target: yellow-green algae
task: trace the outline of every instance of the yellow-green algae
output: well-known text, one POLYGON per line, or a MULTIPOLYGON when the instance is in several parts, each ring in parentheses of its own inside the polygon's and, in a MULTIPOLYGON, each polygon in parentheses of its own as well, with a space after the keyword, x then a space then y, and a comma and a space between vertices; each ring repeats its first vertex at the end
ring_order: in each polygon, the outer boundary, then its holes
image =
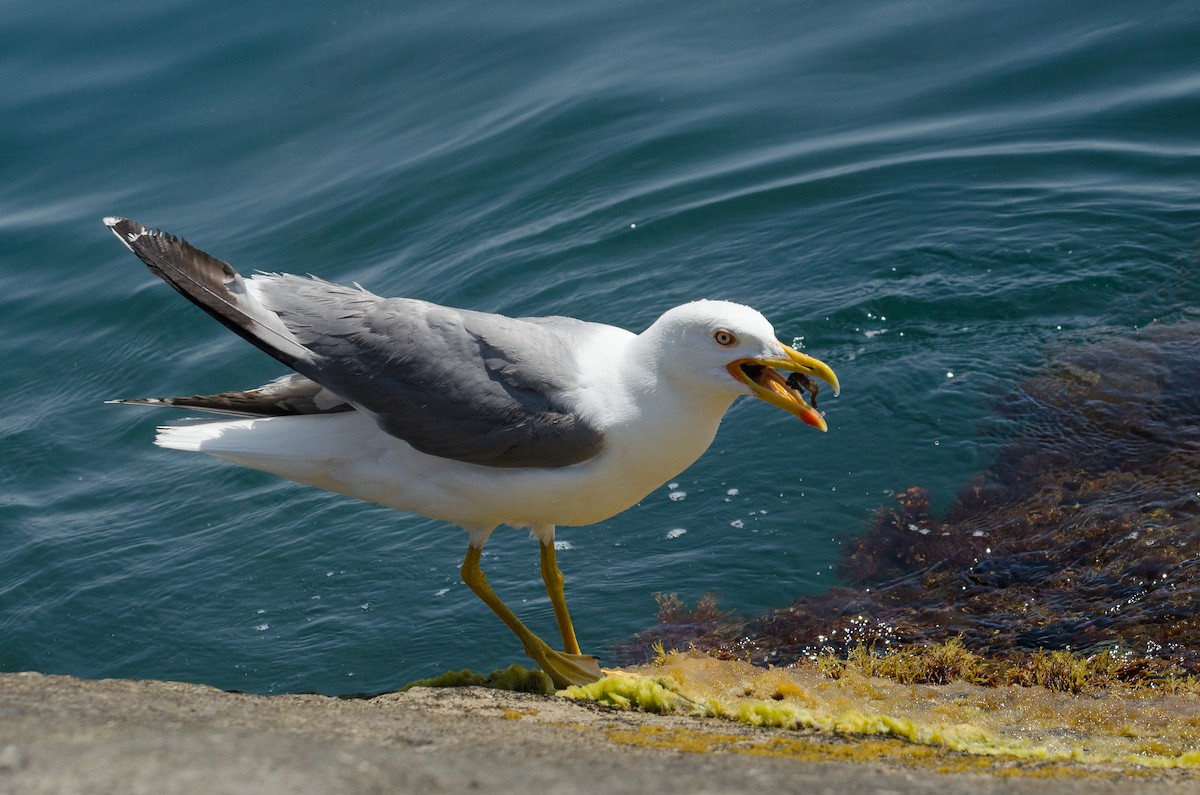
MULTIPOLYGON (((1046 764, 1092 765, 1200 771, 1200 700, 1191 694, 1081 695, 1020 686, 985 687, 959 681, 948 685, 906 684, 867 675, 848 667, 834 680, 815 668, 763 669, 742 662, 720 660, 695 652, 665 655, 655 664, 608 677, 593 684, 568 688, 560 695, 649 712, 719 718, 760 727, 819 732, 835 737, 855 737, 860 745, 873 737, 899 738, 915 746, 995 759, 1036 762, 1044 772, 1046 764)), ((693 736, 649 729, 620 733, 613 740, 709 751, 714 744, 727 743, 716 735, 693 736)), ((780 734, 775 740, 732 750, 788 756, 792 738, 780 734)), ((791 748, 792 755, 811 748, 811 744, 791 748)))
POLYGON ((470 670, 448 671, 438 676, 414 681, 401 688, 401 692, 417 687, 464 687, 477 686, 503 690, 549 695, 556 691, 550 676, 539 669, 530 669, 515 663, 506 668, 494 670, 486 676, 470 670))

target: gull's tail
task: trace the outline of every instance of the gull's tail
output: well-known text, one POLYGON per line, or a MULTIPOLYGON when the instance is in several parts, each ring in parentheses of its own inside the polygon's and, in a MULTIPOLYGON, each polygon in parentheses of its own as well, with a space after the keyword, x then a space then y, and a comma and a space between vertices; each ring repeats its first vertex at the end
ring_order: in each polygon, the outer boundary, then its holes
POLYGON ((272 417, 186 420, 157 428, 155 444, 168 449, 203 453, 238 465, 270 473, 327 490, 378 501, 378 496, 364 495, 356 484, 358 457, 363 450, 368 450, 379 435, 373 420, 358 412, 338 412, 309 416, 284 416, 272 417))

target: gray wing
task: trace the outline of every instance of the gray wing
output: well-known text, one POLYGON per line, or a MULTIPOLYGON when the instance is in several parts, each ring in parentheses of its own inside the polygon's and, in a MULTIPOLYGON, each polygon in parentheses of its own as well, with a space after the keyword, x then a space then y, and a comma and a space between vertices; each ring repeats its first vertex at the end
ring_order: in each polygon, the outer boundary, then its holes
POLYGON ((259 275, 253 280, 264 307, 275 313, 300 344, 313 354, 314 371, 299 370, 374 416, 381 428, 425 453, 497 467, 566 466, 590 459, 602 450, 602 435, 574 410, 567 394, 579 385, 575 350, 593 325, 567 319, 518 319, 445 307, 412 299, 383 299, 366 292, 313 279, 284 275, 259 275))
POLYGON ((322 387, 372 415, 383 430, 432 455, 494 467, 563 467, 590 459, 602 450, 601 432, 575 411, 567 394, 579 384, 574 355, 581 337, 597 326, 563 318, 520 319, 453 309, 411 299, 383 299, 368 292, 311 278, 261 274, 245 281, 228 265, 178 239, 125 219, 105 219, 116 235, 161 278, 234 331, 322 387))

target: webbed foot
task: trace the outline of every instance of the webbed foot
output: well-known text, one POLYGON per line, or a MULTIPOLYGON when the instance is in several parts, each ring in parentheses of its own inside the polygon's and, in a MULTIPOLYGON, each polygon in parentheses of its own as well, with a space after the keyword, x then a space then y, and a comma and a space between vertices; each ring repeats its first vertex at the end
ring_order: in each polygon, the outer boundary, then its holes
POLYGON ((572 685, 586 685, 601 679, 604 675, 599 666, 597 657, 585 654, 571 654, 555 650, 543 643, 540 648, 531 650, 527 647, 526 652, 551 678, 557 688, 562 689, 572 685))

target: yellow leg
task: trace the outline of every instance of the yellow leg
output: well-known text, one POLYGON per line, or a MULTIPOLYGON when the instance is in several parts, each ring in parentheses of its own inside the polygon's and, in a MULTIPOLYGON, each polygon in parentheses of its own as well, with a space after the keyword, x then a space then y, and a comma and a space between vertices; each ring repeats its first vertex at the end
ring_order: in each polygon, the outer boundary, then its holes
POLYGON ((540 543, 540 568, 545 587, 554 609, 557 623, 559 627, 565 651, 572 654, 581 653, 569 614, 565 598, 564 585, 564 577, 557 564, 556 553, 553 541, 540 543))
POLYGON ((520 639, 527 655, 541 666, 559 688, 590 683, 603 677, 595 657, 574 652, 566 653, 556 651, 530 631, 499 598, 489 586, 485 575, 480 568, 481 548, 470 545, 461 570, 462 579, 481 600, 491 608, 520 639))

